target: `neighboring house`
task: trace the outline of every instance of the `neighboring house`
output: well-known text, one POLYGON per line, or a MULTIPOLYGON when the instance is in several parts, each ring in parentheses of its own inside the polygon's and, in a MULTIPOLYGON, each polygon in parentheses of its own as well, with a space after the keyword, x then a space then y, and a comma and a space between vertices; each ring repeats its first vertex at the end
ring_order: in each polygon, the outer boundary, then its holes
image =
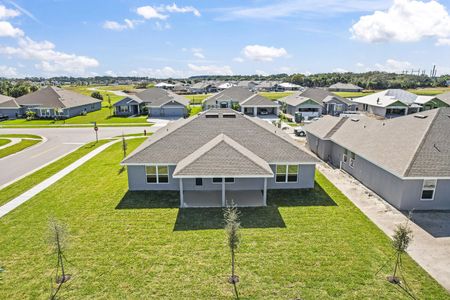
POLYGON ((3 118, 11 119, 15 119, 19 117, 22 114, 20 105, 18 105, 18 104, 13 97, 2 95, 0 95, 0 119, 5 119, 3 118))
POLYGON ((278 115, 279 104, 267 98, 250 91, 248 88, 235 86, 222 91, 207 98, 202 102, 203 110, 214 108, 234 108, 248 115, 254 116, 263 115, 278 115))
POLYGON ((284 91, 295 91, 304 89, 302 87, 302 86, 296 84, 285 82, 277 85, 277 90, 284 91))
POLYGON ((49 86, 22 96, 15 99, 15 101, 21 108, 17 110, 19 115, 24 115, 28 111, 32 111, 36 113, 36 117, 43 118, 53 118, 57 117, 62 118, 68 118, 84 114, 101 109, 101 100, 84 95, 57 87, 49 86))
POLYGON ((151 117, 185 117, 187 114, 187 106, 189 105, 189 101, 186 97, 176 94, 172 91, 160 88, 151 88, 142 91, 134 95, 130 95, 119 101, 114 104, 115 110, 115 114, 119 116, 126 116, 143 114, 147 113, 151 117))
POLYGON ((443 102, 449 106, 450 106, 450 92, 445 92, 447 93, 440 94, 436 96, 435 97, 439 100, 443 102))
POLYGON ((262 92, 261 91, 265 92, 276 91, 278 84, 280 84, 280 82, 272 81, 265 81, 261 82, 256 86, 254 88, 255 92, 256 91, 262 92))
POLYGON ((377 120, 363 116, 359 118, 340 118, 328 116, 305 126, 309 148, 322 159, 350 174, 363 184, 396 207, 402 210, 450 210, 450 108, 439 108, 399 118, 388 120, 377 120))
POLYGON ((237 85, 237 86, 242 87, 244 87, 248 89, 253 91, 258 84, 259 83, 257 83, 253 81, 239 81, 237 85))
POLYGON ((288 96, 279 99, 280 103, 284 103, 286 113, 294 116, 296 112, 300 112, 303 117, 317 117, 323 114, 338 115, 346 111, 352 111, 356 110, 357 105, 348 99, 338 96, 324 89, 312 88, 308 88, 301 92, 296 92, 288 96))
POLYGON ((330 86, 328 89, 329 91, 340 92, 362 92, 363 90, 363 88, 353 84, 349 83, 340 83, 340 82, 330 86))
POLYGON ((188 94, 190 93, 189 86, 181 83, 176 83, 172 89, 173 92, 177 94, 188 94))
POLYGON ((429 109, 448 106, 448 104, 438 99, 434 96, 420 96, 401 89, 389 89, 362 97, 353 99, 354 103, 358 103, 358 110, 367 112, 371 114, 386 118, 391 118, 410 114, 429 109))
POLYGON ((201 94, 212 93, 217 92, 217 88, 215 84, 208 82, 199 82, 192 85, 191 85, 189 89, 192 94, 201 94))
POLYGON ((221 91, 227 89, 231 87, 235 86, 237 85, 231 82, 222 82, 217 85, 217 91, 221 91))
POLYGON ((280 129, 265 121, 249 117, 229 109, 212 109, 192 117, 172 122, 163 130, 159 130, 121 162, 128 168, 128 183, 130 191, 180 191, 180 207, 194 207, 226 206, 232 201, 241 206, 265 206, 267 202, 267 189, 309 189, 314 187, 314 176, 316 159, 299 148, 298 144, 280 129))
POLYGON ((169 89, 170 89, 170 90, 174 88, 175 86, 176 85, 164 82, 159 82, 161 83, 157 83, 154 87, 158 88, 169 89))

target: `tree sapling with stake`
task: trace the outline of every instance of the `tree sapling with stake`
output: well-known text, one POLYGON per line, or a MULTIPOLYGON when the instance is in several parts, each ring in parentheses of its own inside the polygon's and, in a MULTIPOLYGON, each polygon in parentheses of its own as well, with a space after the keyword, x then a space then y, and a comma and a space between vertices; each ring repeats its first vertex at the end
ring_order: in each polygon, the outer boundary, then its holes
POLYGON ((51 288, 51 295, 50 299, 56 299, 57 294, 61 289, 63 284, 67 282, 71 277, 69 274, 66 274, 65 263, 67 260, 64 254, 65 249, 67 246, 67 231, 65 226, 61 223, 56 220, 50 220, 49 225, 50 237, 49 242, 52 252, 52 254, 56 256, 57 261, 55 271, 55 279, 56 287, 55 289, 52 281, 51 288))
POLYGON ((231 254, 231 275, 228 281, 231 284, 233 284, 235 293, 236 299, 239 299, 239 297, 236 284, 239 282, 239 276, 235 274, 235 253, 239 246, 240 242, 240 231, 239 233, 240 225, 239 218, 240 214, 233 202, 232 204, 225 209, 224 214, 225 225, 225 229, 227 236, 227 240, 228 244, 231 254))

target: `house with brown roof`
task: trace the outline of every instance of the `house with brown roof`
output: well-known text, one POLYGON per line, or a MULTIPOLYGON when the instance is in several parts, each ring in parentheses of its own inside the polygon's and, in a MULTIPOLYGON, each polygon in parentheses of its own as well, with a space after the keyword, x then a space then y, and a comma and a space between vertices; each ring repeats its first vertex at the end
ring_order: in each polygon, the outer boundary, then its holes
POLYGON ((317 121, 305 126, 309 149, 323 160, 355 177, 360 182, 390 203, 401 210, 450 210, 450 108, 438 108, 398 118, 387 120, 376 120, 372 118, 362 116, 355 118, 342 118, 326 116, 317 121))
POLYGON ((35 112, 37 117, 42 118, 53 118, 57 117, 62 118, 68 118, 84 114, 101 109, 101 100, 57 87, 52 86, 48 86, 33 92, 22 96, 15 99, 15 102, 21 107, 16 109, 18 115, 24 115, 27 111, 31 111, 35 112))
POLYGON ((121 162, 128 168, 128 183, 130 191, 180 191, 180 207, 215 207, 226 206, 232 201, 240 206, 265 206, 267 202, 267 189, 309 189, 314 187, 314 178, 316 158, 307 153, 282 130, 265 121, 250 117, 230 109, 211 109, 195 116, 173 122, 150 137, 121 162))

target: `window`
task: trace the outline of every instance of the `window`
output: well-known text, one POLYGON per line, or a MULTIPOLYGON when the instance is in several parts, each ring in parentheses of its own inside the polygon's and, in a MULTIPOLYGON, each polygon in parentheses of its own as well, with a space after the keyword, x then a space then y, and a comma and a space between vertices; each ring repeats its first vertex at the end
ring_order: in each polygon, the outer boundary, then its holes
POLYGON ((349 165, 352 169, 354 165, 355 156, 356 158, 355 153, 351 152, 350 151, 350 156, 349 165))
MULTIPOLYGON (((234 183, 236 179, 228 177, 224 179, 226 184, 234 183)), ((222 178, 217 177, 212 179, 212 182, 216 184, 222 183, 222 178)))
POLYGON ((276 182, 280 183, 297 182, 298 178, 298 165, 276 165, 276 182))
POLYGON ((425 179, 423 182, 423 186, 422 191, 421 200, 433 200, 434 198, 434 193, 436 188, 437 180, 435 179, 425 179))
POLYGON ((168 183, 168 166, 148 166, 147 165, 146 170, 147 183, 154 183, 158 184, 163 183, 168 183))
POLYGON ((129 107, 127 106, 119 106, 119 111, 122 112, 129 112, 129 107))
POLYGON ((348 159, 348 151, 346 148, 344 151, 343 157, 343 161, 342 159, 343 163, 347 163, 348 159))
POLYGON ((202 178, 196 178, 195 181, 196 182, 196 186, 202 186, 203 184, 203 182, 202 178))

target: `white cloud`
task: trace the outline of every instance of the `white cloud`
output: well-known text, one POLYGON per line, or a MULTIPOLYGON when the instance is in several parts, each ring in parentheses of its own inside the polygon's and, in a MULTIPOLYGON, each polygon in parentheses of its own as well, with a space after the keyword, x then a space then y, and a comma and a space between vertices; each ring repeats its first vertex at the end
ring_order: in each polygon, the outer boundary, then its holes
POLYGON ((439 38, 436 43, 437 46, 443 46, 445 45, 450 46, 450 38, 439 38))
POLYGON ((230 66, 226 66, 206 65, 200 65, 188 64, 188 66, 190 70, 195 72, 196 75, 233 75, 233 71, 231 70, 230 66))
POLYGON ((117 76, 117 72, 116 74, 115 72, 111 70, 107 70, 106 72, 105 70, 105 75, 113 77, 116 77, 117 76))
POLYGON ((255 70, 256 75, 264 76, 268 76, 269 74, 269 73, 262 70, 257 70, 259 69, 255 70))
POLYGON ((275 58, 284 57, 288 55, 287 51, 283 48, 278 48, 259 45, 246 45, 242 51, 245 56, 250 59, 258 61, 271 61, 275 58))
POLYGON ((232 59, 234 60, 233 61, 240 63, 244 62, 244 59, 241 57, 236 57, 232 59))
POLYGON ((13 67, 8 66, 0 65, 0 77, 4 77, 9 78, 14 77, 18 77, 17 69, 13 67))
POLYGON ((39 61, 34 67, 48 73, 73 74, 77 74, 81 75, 86 73, 86 69, 99 66, 98 60, 89 57, 66 53, 55 50, 55 45, 48 41, 37 42, 28 37, 18 39, 18 47, 0 46, 0 53, 13 57, 17 57, 22 59, 39 61))
POLYGON ((13 26, 9 22, 5 21, 0 21, 0 37, 20 37, 24 35, 24 32, 20 29, 13 26))
POLYGON ((383 71, 393 73, 401 73, 402 71, 411 69, 413 66, 410 62, 406 61, 401 61, 393 59, 387 59, 385 63, 383 64, 378 63, 374 65, 379 71, 383 71))
POLYGON ((201 48, 191 48, 191 51, 194 57, 196 57, 200 59, 205 59, 205 55, 203 53, 203 49, 201 48))
POLYGON ((434 37, 442 40, 450 37, 450 17, 445 7, 436 1, 425 2, 414 0, 394 0, 393 5, 386 11, 376 11, 371 15, 362 16, 357 23, 354 24, 350 30, 353 38, 361 40, 365 42, 384 42, 388 41, 411 42, 418 41, 424 38, 430 37, 434 37))
POLYGON ((166 22, 162 23, 163 22, 156 21, 154 25, 156 30, 162 31, 163 30, 167 30, 171 28, 171 25, 170 24, 166 22))
POLYGON ((338 73, 345 73, 349 72, 348 70, 341 68, 335 68, 331 71, 338 73))
POLYGON ((178 78, 185 77, 185 76, 184 72, 180 71, 168 66, 167 66, 160 69, 146 68, 141 68, 134 70, 131 71, 129 75, 132 76, 144 77, 159 78, 167 78, 171 77, 174 78, 178 78))
POLYGON ((168 18, 168 15, 164 15, 159 12, 158 11, 157 9, 151 6, 141 6, 143 7, 138 7, 136 11, 137 13, 146 19, 159 19, 164 20, 168 18))
POLYGON ((124 23, 119 23, 115 21, 105 21, 103 24, 103 28, 106 29, 118 31, 122 31, 128 29, 133 29, 137 23, 138 21, 126 19, 124 19, 124 23))
POLYGON ((20 11, 12 9, 9 9, 4 6, 5 5, 0 5, 0 19, 14 18, 15 17, 20 15, 20 11))
POLYGON ((162 8, 158 9, 161 11, 166 11, 172 13, 193 13, 195 16, 200 17, 201 15, 198 9, 195 8, 191 6, 179 7, 174 3, 171 5, 167 5, 162 8))
POLYGON ((359 68, 363 68, 365 65, 363 63, 359 62, 355 64, 357 65, 356 66, 359 68))
POLYGON ((277 1, 276 3, 257 7, 236 7, 225 10, 225 16, 222 18, 226 20, 243 18, 244 19, 252 18, 257 19, 266 19, 283 18, 300 14, 301 13, 313 13, 314 15, 323 14, 349 13, 354 12, 366 12, 380 9, 384 9, 389 6, 389 1, 385 0, 381 1, 361 0, 324 0, 320 1, 314 0, 304 0, 300 1, 296 0, 290 0, 286 1, 277 1))

